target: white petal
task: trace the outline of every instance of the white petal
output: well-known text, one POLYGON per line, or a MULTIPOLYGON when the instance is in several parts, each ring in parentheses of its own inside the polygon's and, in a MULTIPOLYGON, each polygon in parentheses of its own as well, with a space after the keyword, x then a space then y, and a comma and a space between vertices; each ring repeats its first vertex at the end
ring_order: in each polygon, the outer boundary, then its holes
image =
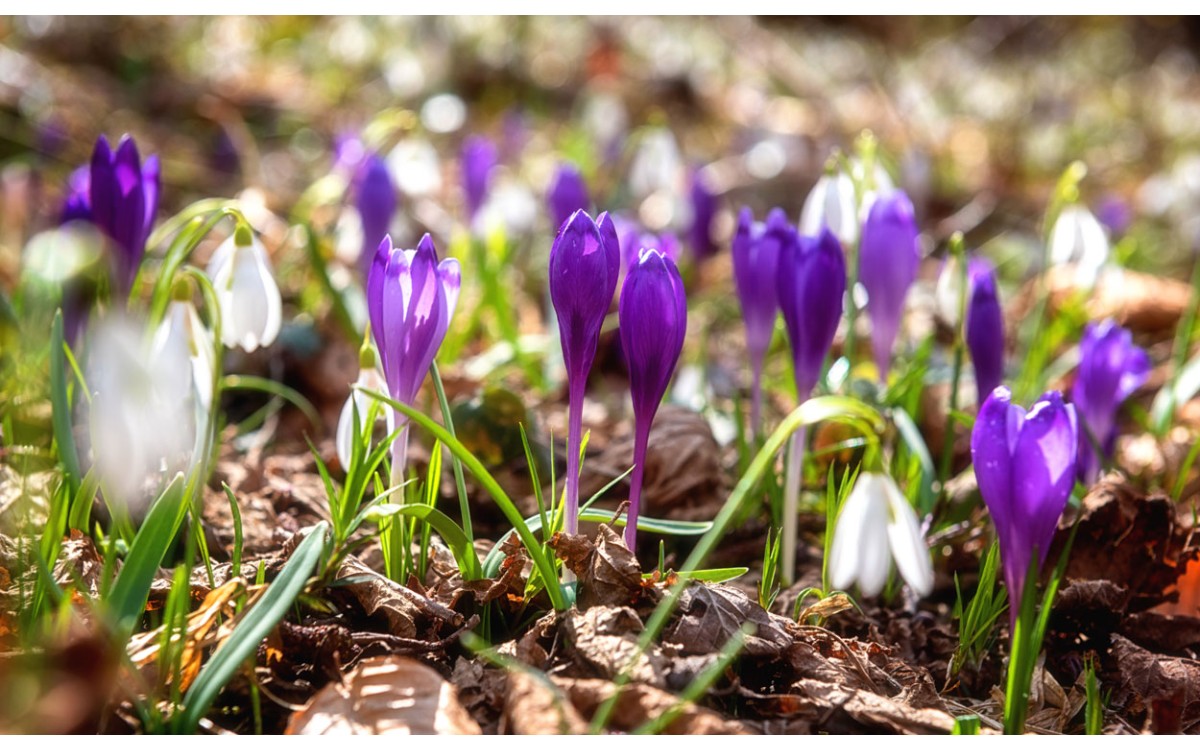
POLYGON ((896 485, 889 478, 888 502, 889 510, 888 537, 893 555, 900 573, 912 589, 920 596, 927 596, 933 589, 933 574, 928 548, 922 535, 919 521, 912 507, 896 485))
POLYGON ((870 473, 861 475, 846 500, 838 517, 830 552, 830 559, 828 568, 831 586, 836 589, 847 589, 856 579, 861 580, 865 557, 864 542, 867 538, 880 536, 869 529, 873 525, 883 532, 884 528, 879 512, 884 502, 876 485, 876 475, 870 473))
POLYGON ((211 279, 215 280, 228 264, 231 258, 235 244, 234 236, 230 236, 215 250, 206 269, 206 274, 211 279))
POLYGON ((260 243, 256 243, 256 257, 266 296, 267 306, 267 319, 261 335, 260 345, 265 346, 272 344, 277 337, 281 327, 281 320, 282 310, 281 295, 264 248, 260 243))
POLYGON ((346 400, 340 414, 335 437, 335 442, 338 460, 344 470, 349 466, 352 449, 353 431, 353 414, 354 394, 351 394, 346 400))

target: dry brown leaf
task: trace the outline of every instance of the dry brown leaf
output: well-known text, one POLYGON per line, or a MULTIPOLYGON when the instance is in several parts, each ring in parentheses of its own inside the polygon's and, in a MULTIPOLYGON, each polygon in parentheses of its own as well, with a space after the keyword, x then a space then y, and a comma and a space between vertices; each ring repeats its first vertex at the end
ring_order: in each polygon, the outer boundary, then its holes
POLYGON ((343 683, 331 683, 317 693, 304 709, 293 714, 286 729, 288 734, 405 734, 481 734, 481 729, 459 702, 454 687, 428 666, 407 657, 387 656, 365 660, 345 676, 343 683))
POLYGON ((886 697, 871 692, 809 679, 800 679, 791 689, 798 704, 814 704, 826 718, 822 723, 828 731, 839 732, 851 731, 865 727, 907 734, 949 733, 953 729, 954 719, 949 713, 933 708, 914 708, 886 697), (853 723, 849 725, 837 722, 836 713, 844 713, 853 723))
POLYGON ((642 622, 631 608, 596 606, 581 612, 572 609, 562 620, 563 633, 574 647, 572 655, 587 668, 583 674, 611 679, 624 669, 637 654, 637 658, 630 675, 634 681, 661 687, 665 685, 664 671, 668 665, 659 648, 655 648, 645 653, 638 654, 637 636, 643 629, 642 622))
POLYGON ((556 534, 549 543, 578 578, 576 605, 581 611, 594 606, 622 606, 635 603, 643 591, 641 569, 636 558, 625 545, 621 537, 609 525, 601 524, 594 542, 590 542, 581 535, 556 534))
MULTIPOLYGON (((628 732, 655 718, 678 703, 679 699, 670 693, 647 685, 632 683, 623 689, 611 714, 607 729, 628 732)), ((685 703, 680 713, 664 730, 664 734, 705 735, 751 734, 750 729, 740 721, 724 718, 712 710, 685 703)), ((584 716, 591 717, 602 703, 614 693, 615 686, 607 680, 554 677, 553 682, 565 691, 572 703, 584 716)))
POLYGON ((513 734, 528 735, 581 734, 587 732, 587 724, 574 707, 554 684, 543 678, 539 678, 521 671, 513 671, 508 676, 508 689, 505 694, 504 715, 513 734))
POLYGON ((356 600, 368 616, 383 615, 387 621, 390 634, 404 638, 418 638, 418 623, 431 619, 443 621, 456 626, 464 621, 460 614, 414 591, 389 580, 369 568, 351 556, 337 572, 340 579, 351 579, 351 583, 331 589, 336 592, 342 592, 356 600))
POLYGON ((680 644, 681 652, 687 654, 704 654, 720 651, 744 624, 752 624, 756 628, 746 638, 744 652, 752 656, 777 655, 792 644, 794 638, 786 631, 785 620, 767 612, 740 590, 730 586, 696 584, 685 590, 679 601, 678 618, 664 635, 664 641, 680 644))
POLYGON ((1145 716, 1148 729, 1155 733, 1196 732, 1200 727, 1200 663, 1195 660, 1161 656, 1150 652, 1119 635, 1115 635, 1110 653, 1115 662, 1115 675, 1109 675, 1104 681, 1106 685, 1112 685, 1115 692, 1114 700, 1124 707, 1127 718, 1145 716))

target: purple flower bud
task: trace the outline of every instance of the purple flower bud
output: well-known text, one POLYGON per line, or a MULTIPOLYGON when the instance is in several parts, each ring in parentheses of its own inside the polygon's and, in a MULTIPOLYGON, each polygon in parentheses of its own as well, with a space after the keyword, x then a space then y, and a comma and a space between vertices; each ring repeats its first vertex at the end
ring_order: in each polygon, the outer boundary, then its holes
POLYGON ((1036 550, 1039 569, 1047 556, 1059 519, 1065 508, 1074 484, 1077 453, 1077 420, 1074 406, 1065 403, 1058 392, 1045 393, 1028 411, 1012 402, 1009 389, 1001 385, 991 394, 980 410, 972 433, 971 452, 979 489, 995 524, 1010 602, 1010 618, 1014 621, 1020 605, 1024 585, 1036 550))
POLYGON ((802 401, 809 397, 819 378, 823 362, 831 347, 843 310, 843 300, 846 289, 846 266, 841 246, 835 236, 825 227, 816 238, 799 235, 790 226, 781 239, 777 293, 792 350, 798 398, 802 401))
POLYGON ((567 377, 569 395, 567 504, 566 529, 568 533, 577 533, 579 453, 582 436, 582 408, 587 379, 595 354, 603 321, 611 305, 620 269, 620 251, 615 226, 606 212, 595 222, 584 210, 577 210, 561 225, 551 249, 549 263, 549 285, 551 300, 556 313, 567 377))
POLYGON ((1123 235, 1128 229, 1133 219, 1133 211, 1129 203, 1119 195, 1111 194, 1103 198, 1097 206, 1096 216, 1100 223, 1106 227, 1113 236, 1123 235))
POLYGON ((907 292, 915 279, 919 262, 918 235, 912 203, 903 191, 894 191, 878 198, 872 206, 863 227, 860 249, 859 278, 867 292, 868 299, 866 308, 872 323, 871 343, 881 382, 886 383, 892 351, 904 311, 907 292))
POLYGON ((742 309, 746 330, 746 339, 752 374, 751 428, 756 435, 761 427, 761 378, 765 355, 771 340, 779 310, 778 295, 778 272, 780 249, 795 234, 783 209, 775 208, 770 212, 765 225, 755 223, 750 208, 743 208, 739 215, 737 227, 732 243, 732 258, 735 282, 742 309))
POLYGON ((570 163, 561 163, 557 169, 548 192, 548 199, 555 227, 560 228, 577 211, 586 211, 590 203, 586 184, 578 169, 570 163))
POLYGON ((630 269, 623 286, 619 302, 620 337, 628 366, 635 422, 634 471, 631 479, 630 508, 625 533, 626 544, 631 550, 635 548, 637 522, 647 443, 652 422, 677 364, 686 334, 687 314, 685 293, 682 280, 674 262, 659 250, 647 249, 640 252, 638 262, 630 269))
POLYGON ((968 294, 964 335, 974 368, 978 403, 982 403, 1003 381, 1005 344, 1003 311, 999 302, 994 275, 991 265, 984 259, 972 259, 968 265, 968 294))
POLYGON ((692 248, 698 260, 703 260, 715 254, 718 249, 712 235, 713 225, 718 207, 718 199, 709 186, 701 170, 695 170, 692 174, 690 192, 692 211, 692 221, 689 234, 692 248))
POLYGON ((60 224, 64 224, 74 221, 90 221, 92 217, 90 195, 90 166, 81 166, 72 172, 69 178, 60 217, 60 224))
POLYGON ((620 243, 621 268, 624 273, 638 263, 640 251, 644 249, 657 249, 674 262, 678 263, 680 255, 680 243, 675 234, 668 232, 657 234, 644 230, 637 222, 617 215, 611 215, 620 243))
MULTIPOLYGON (((461 273, 458 261, 451 258, 439 262, 433 240, 426 233, 413 251, 393 248, 390 236, 385 236, 377 250, 367 281, 367 301, 371 327, 390 396, 398 402, 412 404, 445 336, 458 299, 461 283, 461 273)), ((393 484, 403 476, 407 445, 406 435, 400 435, 393 444, 393 484)), ((396 424, 407 424, 407 418, 397 413, 396 424)))
POLYGON ((1079 479, 1090 486, 1098 478, 1102 461, 1094 446, 1098 445, 1106 458, 1111 458, 1115 446, 1117 413, 1126 399, 1147 380, 1150 370, 1150 361, 1145 351, 1132 343, 1131 332, 1108 320, 1098 323, 1088 323, 1080 344, 1080 363, 1070 397, 1078 412, 1081 423, 1079 447, 1079 479))
POLYGON ((465 194, 468 217, 473 220, 486 199, 492 172, 497 163, 497 149, 489 139, 481 136, 470 136, 463 142, 461 158, 462 182, 465 194))
POLYGON ((360 217, 363 243, 359 258, 360 267, 365 275, 369 273, 377 255, 376 250, 387 235, 398 204, 397 193, 385 160, 375 153, 370 153, 361 161, 353 186, 356 207, 360 217))
POLYGON ((114 282, 123 293, 128 293, 145 252, 145 247, 157 209, 161 182, 158 156, 152 155, 142 164, 135 142, 128 136, 123 136, 114 155, 104 135, 97 140, 90 166, 90 192, 91 221, 114 242, 114 282))

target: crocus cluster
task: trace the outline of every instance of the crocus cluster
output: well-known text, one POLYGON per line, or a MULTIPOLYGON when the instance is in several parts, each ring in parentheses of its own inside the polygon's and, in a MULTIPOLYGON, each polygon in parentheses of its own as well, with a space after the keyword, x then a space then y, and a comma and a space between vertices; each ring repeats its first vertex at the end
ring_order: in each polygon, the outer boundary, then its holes
POLYGON ((731 250, 736 287, 741 305, 746 331, 746 342, 752 375, 750 422, 752 431, 756 436, 761 429, 761 381, 765 356, 771 340, 779 311, 778 276, 779 257, 783 246, 794 241, 795 233, 782 209, 775 208, 769 213, 765 224, 756 223, 750 210, 744 207, 739 215, 731 250))
MULTIPOLYGON (((446 334, 457 303, 461 284, 461 274, 458 261, 452 258, 438 261, 436 249, 430 236, 426 233, 413 251, 394 248, 390 236, 386 236, 377 249, 367 282, 367 300, 371 328, 391 399, 406 404, 412 404, 446 334)), ((394 486, 403 481, 407 455, 407 416, 397 413, 394 418, 403 431, 392 444, 392 482, 394 486)))
POLYGON ((1132 343, 1131 333, 1110 319, 1097 323, 1088 323, 1080 344, 1080 364, 1071 392, 1071 399, 1079 413, 1080 427, 1078 474, 1080 481, 1090 485, 1098 478, 1103 460, 1110 459, 1115 448, 1117 415, 1124 401, 1147 380, 1150 370, 1150 362, 1146 352, 1132 343))
POLYGON ((918 233, 912 203, 903 191, 896 190, 877 198, 870 209, 863 227, 859 255, 859 278, 867 293, 867 309, 872 325, 871 344, 880 381, 886 384, 892 351, 903 315, 907 293, 915 279, 919 262, 918 233))
POLYGON ((566 371, 569 397, 566 492, 567 496, 565 528, 572 535, 578 531, 578 489, 582 435, 582 409, 587 380, 594 359, 603 321, 611 305, 620 271, 620 249, 615 226, 606 212, 594 221, 584 210, 577 210, 562 223, 551 249, 549 261, 549 285, 551 300, 556 313, 566 371))
POLYGON ((1010 615, 1015 621, 1031 565, 1043 566, 1060 518, 1067 504, 1076 476, 1078 431, 1075 407, 1064 402, 1059 392, 1047 392, 1027 410, 1012 402, 1009 389, 1002 386, 995 389, 979 411, 971 437, 971 453, 979 489, 995 524, 1010 602, 1010 615))
POLYGON ((620 337, 628 366, 634 414, 634 468, 631 480, 630 505, 625 533, 626 544, 631 550, 635 548, 644 467, 650 429, 655 415, 676 367, 684 341, 687 320, 686 299, 682 280, 674 262, 662 252, 651 248, 639 250, 638 262, 630 269, 622 287, 619 304, 620 337))
POLYGON ((933 574, 928 552, 916 513, 893 480, 885 474, 865 473, 860 476, 841 510, 834 533, 828 568, 830 583, 835 589, 846 589, 856 580, 864 596, 874 596, 883 590, 893 558, 903 578, 916 594, 927 596, 933 588, 933 574))

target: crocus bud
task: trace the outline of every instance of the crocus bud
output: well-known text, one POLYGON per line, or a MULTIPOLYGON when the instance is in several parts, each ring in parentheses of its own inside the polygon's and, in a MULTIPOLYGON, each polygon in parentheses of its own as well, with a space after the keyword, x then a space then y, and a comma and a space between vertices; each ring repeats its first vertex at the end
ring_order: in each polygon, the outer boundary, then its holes
POLYGON ((221 339, 223 344, 230 348, 237 346, 248 352, 270 345, 278 335, 281 325, 281 296, 264 247, 247 226, 239 225, 233 236, 229 238, 214 252, 206 271, 213 284, 221 312, 221 339))
POLYGON ((589 198, 586 185, 582 176, 576 167, 569 163, 561 163, 552 180, 548 193, 548 199, 555 228, 560 228, 577 211, 586 211, 589 206, 589 198))
POLYGON ((872 206, 863 228, 859 257, 859 278, 868 295, 867 309, 872 325, 871 343, 881 382, 886 383, 892 351, 904 312, 907 293, 915 279, 919 262, 918 235, 912 203, 901 190, 877 198, 872 206))
POLYGON ((857 241, 859 233, 859 224, 854 184, 851 178, 842 171, 833 171, 823 175, 818 180, 806 199, 802 210, 799 225, 800 234, 807 236, 817 236, 822 228, 828 228, 844 245, 851 245, 857 241))
POLYGON ((1112 457, 1117 433, 1116 417, 1124 401, 1147 380, 1150 370, 1150 362, 1146 352, 1132 343, 1132 334, 1110 319, 1097 323, 1089 323, 1086 327, 1080 345, 1080 363, 1070 396, 1080 418, 1078 475, 1081 482, 1091 485, 1098 478, 1102 462, 1096 446, 1103 452, 1105 460, 1112 457))
POLYGON ((60 223, 64 224, 74 221, 91 221, 92 215, 90 197, 90 167, 84 166, 73 171, 70 176, 60 215, 60 223))
POLYGON ((611 215, 619 239, 622 273, 638 264, 641 249, 656 249, 678 264, 680 256, 680 244, 678 239, 672 232, 664 232, 657 234, 644 230, 638 222, 624 218, 618 215, 611 215))
POLYGON ((980 410, 971 436, 971 452, 979 490, 995 524, 1010 602, 1010 620, 1014 622, 1022 600, 1023 589, 1031 564, 1044 565, 1060 517, 1066 506, 1075 481, 1078 438, 1077 418, 1074 406, 1065 403, 1058 392, 1046 392, 1028 411, 1012 402, 1008 387, 999 386, 989 397, 980 410))
POLYGON ((739 214, 738 223, 731 247, 735 283, 741 305, 746 331, 746 341, 752 376, 751 411, 751 428, 756 435, 761 427, 761 378, 765 355, 771 340, 779 310, 777 278, 781 245, 791 241, 794 234, 785 213, 779 208, 773 209, 769 214, 765 225, 755 223, 750 208, 743 208, 739 214))
POLYGON ((1055 264, 1073 264, 1075 268, 1075 281, 1080 287, 1089 288, 1093 286, 1109 255, 1109 241, 1101 224, 1086 207, 1073 203, 1063 208, 1054 225, 1050 240, 1050 263, 1055 264))
POLYGON ((998 298, 995 278, 991 265, 984 259, 972 259, 968 264, 968 294, 964 337, 974 369, 978 403, 982 403, 993 390, 1003 382, 1005 342, 1003 312, 998 298))
POLYGON ((674 262, 656 249, 642 249, 637 264, 630 269, 622 288, 619 304, 620 337, 628 366, 635 421, 634 469, 631 481, 630 506, 625 533, 626 544, 631 550, 635 548, 637 522, 647 443, 652 422, 678 362, 686 331, 686 300, 682 280, 674 262))
MULTIPOLYGON (((439 261, 431 236, 425 233, 415 250, 394 249, 390 236, 386 236, 377 249, 367 283, 367 301, 370 323, 391 399, 411 405, 434 360, 449 327, 461 287, 461 274, 458 261, 452 258, 439 261)), ((392 442, 392 485, 402 481, 407 455, 407 432, 392 442)), ((396 413, 395 424, 407 424, 407 417, 396 413)))
POLYGON ((356 207, 361 221, 362 241, 359 264, 364 276, 368 273, 374 260, 375 250, 387 234, 398 205, 397 193, 386 162, 375 153, 369 153, 359 167, 354 186, 356 207))
POLYGON ((488 138, 480 136, 470 136, 463 143, 461 157, 462 183, 466 201, 468 220, 473 220, 483 205, 487 196, 493 170, 497 163, 497 148, 488 138))
POLYGON ((549 261, 549 289, 558 324, 569 390, 567 503, 566 528, 568 533, 577 533, 579 454, 582 437, 582 408, 587 379, 595 354, 602 325, 611 304, 620 270, 620 249, 614 224, 606 212, 595 222, 584 210, 576 210, 561 226, 552 246, 549 261))
POLYGON ((691 177, 690 195, 692 211, 692 220, 689 233, 692 248, 698 260, 703 260, 715 254, 719 248, 713 238, 713 225, 718 207, 718 200, 716 194, 712 192, 707 180, 701 170, 694 170, 691 177))
POLYGON ((102 135, 97 141, 92 155, 89 184, 90 220, 114 242, 114 281, 121 293, 128 293, 145 253, 146 245, 157 209, 161 182, 158 156, 152 155, 142 164, 135 142, 128 136, 123 136, 114 154, 106 138, 102 135))
POLYGON ((777 281, 778 298, 792 349, 798 398, 802 401, 809 397, 819 378, 823 362, 831 347, 842 314, 846 283, 845 259, 837 238, 826 228, 816 237, 798 235, 793 231, 786 232, 781 243, 777 281))
POLYGON ((857 581, 863 596, 874 596, 882 591, 893 559, 904 579, 917 595, 926 596, 933 590, 933 573, 928 551, 916 513, 893 480, 885 474, 864 473, 857 480, 839 514, 831 545, 828 569, 831 586, 836 589, 846 589, 857 581))

